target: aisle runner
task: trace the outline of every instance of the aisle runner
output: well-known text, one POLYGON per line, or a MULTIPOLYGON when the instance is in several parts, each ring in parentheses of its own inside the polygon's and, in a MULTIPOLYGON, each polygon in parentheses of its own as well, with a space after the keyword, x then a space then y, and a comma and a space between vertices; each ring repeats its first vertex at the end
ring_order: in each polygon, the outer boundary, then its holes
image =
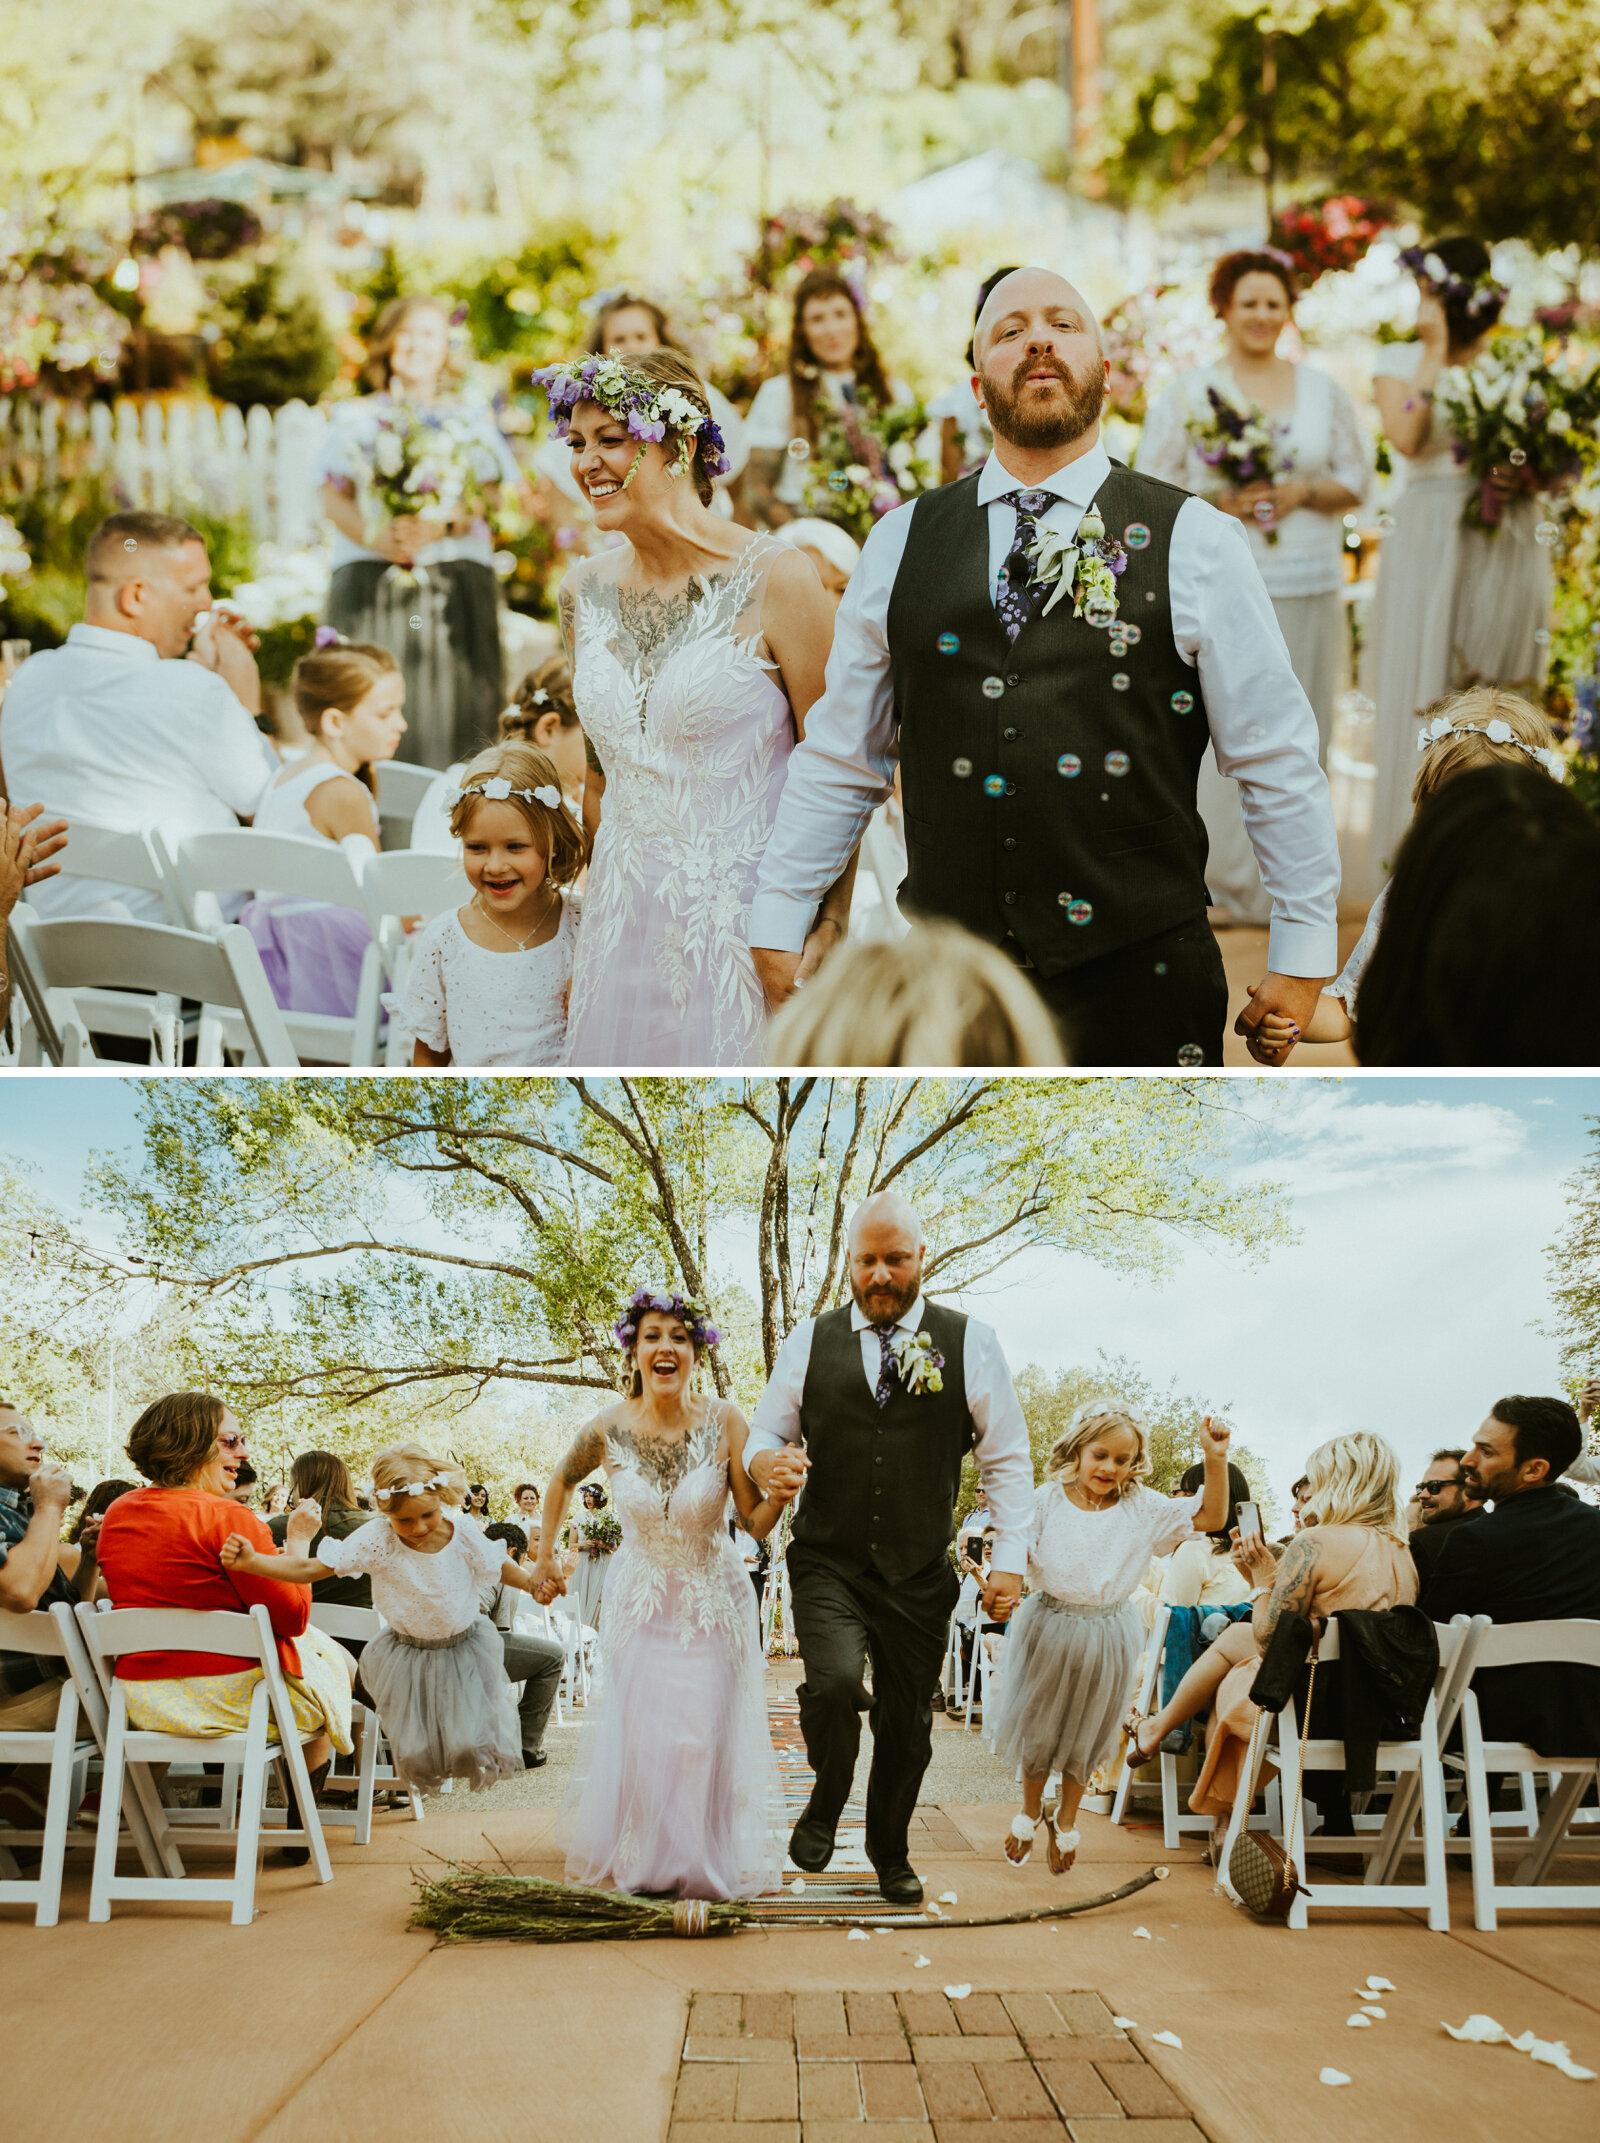
MULTIPOLYGON (((773 1925, 838 1913, 865 1922, 891 1923, 921 1918, 920 1910, 893 1907, 883 1898, 864 1848, 864 1801, 853 1792, 839 1821, 835 1851, 826 1872, 804 1875, 784 1856, 784 1892, 751 1901, 756 1921, 773 1925), (805 1886, 798 1893, 789 1888, 798 1877, 805 1886)), ((813 1774, 806 1755, 797 1702, 792 1698, 769 1698, 769 1720, 779 1782, 772 1820, 785 1840, 809 1799, 813 1774)))

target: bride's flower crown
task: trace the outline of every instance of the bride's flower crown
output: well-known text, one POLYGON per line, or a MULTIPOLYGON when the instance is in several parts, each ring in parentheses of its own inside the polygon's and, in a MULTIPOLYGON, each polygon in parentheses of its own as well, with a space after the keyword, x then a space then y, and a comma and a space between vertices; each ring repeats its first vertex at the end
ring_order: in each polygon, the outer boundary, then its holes
POLYGON ((1401 264, 1409 270, 1423 287, 1437 297, 1442 305, 1460 304, 1471 318, 1502 306, 1510 295, 1508 287, 1500 283, 1490 269, 1474 279, 1455 275, 1436 252, 1417 246, 1405 249, 1399 256, 1401 264))
POLYGON ((722 434, 709 414, 700 410, 682 388, 645 378, 613 357, 590 356, 580 360, 557 363, 534 370, 532 379, 547 395, 552 431, 560 441, 569 437, 571 411, 582 401, 591 401, 622 423, 641 446, 625 482, 630 481, 648 444, 661 441, 670 430, 679 440, 678 457, 672 465, 673 474, 682 474, 692 463, 697 438, 703 444, 705 467, 711 476, 726 474, 730 466, 722 434))
POLYGON ((1552 749, 1527 743, 1503 719, 1495 718, 1485 724, 1471 723, 1452 724, 1448 717, 1440 715, 1424 726, 1416 739, 1419 753, 1449 738, 1476 733, 1499 745, 1510 744, 1540 764, 1557 781, 1564 781, 1564 765, 1560 754, 1552 749))
POLYGON ((645 1315, 653 1312, 674 1318, 685 1326, 697 1347, 708 1348, 720 1344, 722 1335, 699 1305, 675 1292, 658 1291, 645 1288, 635 1292, 614 1325, 614 1332, 620 1346, 626 1351, 631 1351, 636 1341, 640 1322, 645 1315))

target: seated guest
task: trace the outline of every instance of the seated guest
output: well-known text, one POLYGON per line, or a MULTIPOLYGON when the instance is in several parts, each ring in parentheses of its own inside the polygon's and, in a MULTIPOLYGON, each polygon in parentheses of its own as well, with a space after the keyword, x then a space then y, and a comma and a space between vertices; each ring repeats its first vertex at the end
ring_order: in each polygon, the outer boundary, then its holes
MULTIPOLYGON (((1239 1524, 1239 1505, 1252 1499, 1249 1482, 1238 1465, 1228 1464, 1229 1505, 1223 1526, 1215 1534, 1194 1536, 1180 1543, 1163 1565, 1158 1603, 1207 1609, 1240 1604, 1250 1598, 1250 1581, 1232 1558, 1234 1528, 1239 1524)), ((1204 1462, 1196 1462, 1185 1470, 1174 1493, 1190 1497, 1204 1485, 1204 1462)))
MULTIPOLYGON (((129 1434, 127 1453, 150 1485, 114 1502, 101 1527, 100 1558, 110 1596, 118 1607, 162 1607, 240 1613, 262 1603, 269 1613, 296 1726, 311 1739, 304 1748, 314 1795, 326 1777, 333 1749, 350 1753, 353 1659, 332 1639, 309 1624, 309 1589, 223 1567, 219 1553, 230 1535, 240 1535, 264 1555, 273 1551, 266 1522, 230 1499, 246 1442, 234 1414, 214 1395, 191 1392, 162 1397, 140 1415, 129 1434)), ((231 1656, 197 1650, 129 1655, 117 1660, 117 1678, 125 1684, 129 1721, 136 1729, 196 1736, 242 1733, 248 1725, 252 1693, 262 1673, 231 1656)), ((305 1511, 292 1515, 287 1537, 296 1553, 313 1532, 313 1516, 305 1511)), ((295 1846, 279 1854, 283 1864, 304 1865, 309 1849, 295 1846)))
MULTIPOLYGON (((248 627, 220 612, 196 635, 195 620, 211 606, 210 567, 203 537, 186 522, 164 514, 126 511, 103 520, 88 543, 86 619, 70 628, 66 646, 33 655, 12 678, 0 717, 0 779, 7 795, 43 799, 53 811, 123 831, 161 830, 173 846, 191 834, 248 824, 277 761, 255 725, 262 695, 248 627)), ((99 913, 168 925, 170 916, 159 894, 86 878, 54 878, 30 897, 46 918, 99 913)))
POLYGON ((101 1481, 89 1491, 68 1534, 69 1543, 78 1545, 96 1541, 104 1513, 121 1495, 133 1492, 137 1484, 131 1481, 114 1478, 101 1481))
POLYGON ((1418 1575, 1419 1591, 1425 1591, 1443 1548, 1459 1525, 1484 1516, 1484 1501, 1468 1487, 1462 1469, 1466 1454, 1462 1448, 1448 1448, 1436 1451, 1415 1490, 1420 1514, 1419 1524, 1409 1534, 1409 1547, 1418 1575))
MULTIPOLYGON (((267 1517, 267 1528, 275 1545, 284 1548, 292 1506, 302 1502, 314 1502, 320 1509, 320 1520, 305 1553, 314 1557, 323 1538, 342 1539, 372 1518, 372 1512, 359 1506, 353 1481, 344 1461, 327 1451, 311 1450, 298 1455, 292 1466, 288 1490, 289 1507, 267 1517)), ((372 1608, 371 1579, 366 1573, 345 1576, 330 1571, 312 1584, 312 1595, 319 1604, 372 1608)), ((359 1653, 359 1646, 347 1643, 346 1648, 359 1653)))
POLYGON ((1172 1699, 1132 1730, 1130 1762, 1147 1763, 1166 1736, 1211 1705, 1204 1764, 1189 1797, 1192 1811, 1213 1816, 1219 1831, 1230 1816, 1258 1709, 1249 1697, 1262 1657, 1282 1615, 1290 1612, 1321 1620, 1346 1610, 1382 1610, 1416 1602, 1416 1575, 1400 1531, 1398 1498, 1399 1460, 1389 1444, 1367 1431, 1330 1438, 1308 1460, 1302 1530, 1278 1558, 1272 1548, 1258 1541, 1254 1554, 1241 1542, 1240 1553, 1252 1569, 1254 1614, 1222 1634, 1185 1675, 1172 1699))
MULTIPOLYGON (((497 1581, 480 1596, 480 1608, 503 1633, 514 1628, 518 1607, 526 1602, 528 1595, 497 1581)), ((484 1527, 484 1537, 503 1546, 509 1559, 520 1566, 527 1561, 527 1534, 521 1527, 509 1522, 500 1522, 484 1527)))
POLYGON ((240 1464, 229 1499, 244 1508, 252 1508, 259 1477, 248 1458, 244 1458, 240 1464))
MULTIPOLYGON (((72 1490, 68 1471, 46 1459, 44 1442, 27 1415, 0 1400, 0 1609, 19 1615, 92 1596, 96 1572, 96 1527, 85 1526, 79 1548, 63 1550, 60 1533, 72 1490)), ((55 1725, 58 1698, 65 1678, 50 1659, 0 1651, 0 1726, 19 1732, 48 1730, 55 1725)))
MULTIPOLYGON (((1600 1619, 1600 1510, 1559 1493, 1560 1478, 1580 1454, 1583 1438, 1574 1409, 1562 1398, 1514 1396, 1498 1400, 1461 1464, 1468 1488, 1495 1507, 1475 1523, 1454 1527, 1426 1585, 1419 1605, 1439 1623, 1459 1614, 1488 1614, 1496 1624, 1577 1618, 1600 1619)), ((1484 1669, 1473 1682, 1486 1738, 1519 1741, 1550 1757, 1600 1755, 1600 1668, 1559 1664, 1484 1669)))

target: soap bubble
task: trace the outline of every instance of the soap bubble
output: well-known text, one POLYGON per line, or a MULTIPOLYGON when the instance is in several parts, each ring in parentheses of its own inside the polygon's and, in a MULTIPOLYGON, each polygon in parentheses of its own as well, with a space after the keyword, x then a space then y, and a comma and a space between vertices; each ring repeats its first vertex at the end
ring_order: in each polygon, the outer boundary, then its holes
POLYGON ((948 655, 953 654, 959 650, 959 638, 954 632, 944 632, 939 635, 937 642, 938 651, 942 654, 948 655))
POLYGON ((1058 905, 1064 908, 1069 907, 1072 901, 1073 897, 1068 891, 1064 891, 1058 894, 1058 905))
POLYGON ((1375 525, 1380 536, 1386 536, 1392 533, 1396 525, 1396 519, 1392 513, 1384 512, 1378 516, 1375 525))
POLYGON ((1533 636, 1536 645, 1543 647, 1549 645, 1551 640, 1550 632, 1546 629, 1540 627, 1533 636))
POLYGON ((422 628, 423 621, 420 615, 413 615, 408 618, 408 623, 411 629, 420 631, 422 628))
POLYGON ((1187 1068, 1194 1068, 1204 1065, 1205 1053, 1202 1046, 1194 1043, 1186 1043, 1177 1050, 1177 1061, 1180 1066, 1187 1068))
POLYGON ((1120 750, 1114 750, 1105 754, 1104 769, 1107 774, 1113 777, 1123 777, 1129 772, 1131 762, 1128 754, 1120 750))
POLYGON ((1561 530, 1554 521, 1546 519, 1537 525, 1534 532, 1535 540, 1541 547, 1548 548, 1554 547, 1560 539, 1561 530))
POLYGON ((1252 510, 1257 521, 1264 526, 1271 523, 1275 518, 1276 509, 1273 502, 1269 500, 1261 500, 1256 502, 1252 510))
POLYGON ((1074 900, 1067 908, 1068 922, 1076 926, 1084 926, 1092 922, 1093 910, 1091 904, 1083 900, 1074 900))
POLYGON ((1168 964, 1164 962, 1159 962, 1155 964, 1154 971, 1157 976, 1165 976, 1168 971, 1168 964))
POLYGON ((1508 455, 1508 461, 1514 466, 1521 466, 1525 465, 1527 458, 1525 451, 1520 448, 1512 448, 1508 455))
POLYGON ((1003 680, 997 675, 990 675, 983 680, 981 689, 984 696, 992 700, 996 700, 1003 695, 1005 688, 1003 680))
POLYGON ((132 552, 137 550, 137 540, 130 537, 124 539, 124 547, 125 551, 132 552))
POLYGON ((1084 607, 1085 620, 1092 626, 1098 628, 1107 627, 1116 616, 1115 599, 1097 590, 1088 599, 1084 607))
POLYGON ((1151 532, 1147 525, 1136 522, 1127 525, 1124 531, 1124 543, 1129 550, 1138 551, 1148 547, 1151 540, 1151 532))
POLYGON ((1121 659, 1126 656, 1128 649, 1128 641, 1120 635, 1109 640, 1109 651, 1114 659, 1121 659))
POLYGON ((1170 703, 1174 712, 1180 715, 1186 715, 1193 710, 1195 703, 1194 696, 1187 691, 1181 690, 1172 695, 1170 703))
POLYGON ((1080 774, 1082 762, 1079 756, 1073 753, 1066 753, 1057 758, 1057 773, 1065 778, 1075 778, 1080 774))
POLYGON ((1246 741, 1252 744, 1258 744, 1264 741, 1266 736, 1266 729, 1259 723, 1253 723, 1247 726, 1245 733, 1246 741))
POLYGON ((1142 629, 1132 622, 1122 621, 1120 628, 1122 638, 1131 646, 1137 646, 1142 639, 1142 629))
POLYGON ((958 757, 953 763, 953 772, 957 779, 964 779, 969 777, 973 770, 972 761, 966 757, 958 757))
POLYGON ((841 493, 849 488, 849 478, 843 471, 836 471, 829 474, 827 481, 828 487, 837 493, 841 493))
POLYGON ((1154 603, 1156 600, 1156 590, 1146 590, 1145 597, 1146 603, 1154 603))
POLYGON ((789 457, 797 463, 802 463, 810 459, 811 449, 809 443, 801 437, 790 441, 786 451, 789 457))
POLYGON ((1005 785, 1003 777, 997 774, 985 778, 984 785, 985 793, 992 797, 999 797, 1004 793, 1005 785))
POLYGON ((1113 675, 1112 680, 1113 689, 1119 692, 1126 692, 1130 687, 1129 673, 1119 671, 1113 675))

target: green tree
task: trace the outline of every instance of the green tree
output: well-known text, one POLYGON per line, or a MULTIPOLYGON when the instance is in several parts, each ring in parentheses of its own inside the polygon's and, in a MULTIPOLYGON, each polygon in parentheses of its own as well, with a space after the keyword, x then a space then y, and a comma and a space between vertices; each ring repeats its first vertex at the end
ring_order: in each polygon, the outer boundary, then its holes
POLYGON ((1567 1185, 1567 1221, 1546 1255, 1553 1315, 1541 1329, 1560 1343, 1562 1368, 1569 1391, 1574 1397, 1583 1383, 1600 1372, 1600 1116, 1589 1120, 1592 1150, 1567 1185))
POLYGON ((621 1362, 609 1325, 633 1285, 659 1278, 711 1303, 726 1336, 709 1363, 717 1388, 753 1401, 789 1328, 844 1296, 847 1213, 862 1196, 893 1185, 915 1201, 930 1237, 929 1292, 947 1295, 978 1284, 1029 1250, 1075 1250, 1145 1286, 1157 1285, 1185 1241, 1249 1262, 1291 1235, 1285 1195, 1276 1184, 1234 1185, 1231 1166, 1247 1120, 1207 1082, 981 1080, 343 1080, 152 1082, 141 1097, 145 1144, 140 1165, 99 1169, 99 1196, 120 1217, 125 1248, 190 1305, 189 1328, 216 1384, 245 1409, 303 1399, 350 1405, 405 1391, 458 1410, 487 1392, 532 1385, 575 1393, 612 1389, 621 1362))

